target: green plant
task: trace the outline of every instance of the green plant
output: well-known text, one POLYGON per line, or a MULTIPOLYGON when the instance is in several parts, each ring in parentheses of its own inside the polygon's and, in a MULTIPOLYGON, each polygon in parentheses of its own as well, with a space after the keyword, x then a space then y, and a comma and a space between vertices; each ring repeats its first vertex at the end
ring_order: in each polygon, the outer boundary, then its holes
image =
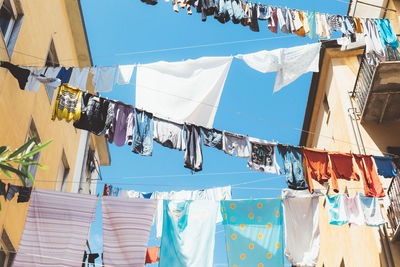
POLYGON ((32 165, 36 165, 43 169, 47 169, 47 167, 33 160, 34 155, 38 153, 50 144, 53 141, 51 140, 43 144, 36 143, 37 137, 35 136, 30 139, 23 145, 17 149, 13 152, 11 152, 10 148, 5 146, 0 146, 0 169, 4 174, 10 178, 12 178, 11 173, 16 174, 20 179, 23 184, 26 185, 26 179, 27 177, 32 185, 34 180, 31 174, 28 169, 28 166, 32 165), (19 168, 13 167, 12 163, 17 164, 21 167, 19 168))
MULTIPOLYGON (((34 155, 38 153, 50 144, 53 141, 51 140, 43 144, 38 144, 36 135, 30 139, 23 145, 17 149, 12 153, 10 148, 5 146, 0 146, 0 169, 4 174, 10 178, 12 178, 11 172, 12 173, 16 174, 24 185, 26 185, 26 179, 27 177, 33 186, 34 181, 33 177, 29 171, 28 166, 32 165, 36 165, 43 169, 47 169, 47 167, 33 160, 34 155), (21 167, 19 168, 13 167, 12 163, 17 164, 21 167)), ((1 204, 0 209, 1 211, 1 204)))

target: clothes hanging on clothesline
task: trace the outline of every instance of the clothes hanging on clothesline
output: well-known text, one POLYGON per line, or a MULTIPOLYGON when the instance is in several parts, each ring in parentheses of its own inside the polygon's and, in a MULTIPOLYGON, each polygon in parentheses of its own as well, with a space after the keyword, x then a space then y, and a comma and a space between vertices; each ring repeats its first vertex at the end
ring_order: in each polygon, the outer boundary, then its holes
MULTIPOLYGON (((158 201, 156 215, 156 237, 160 239, 162 235, 163 215, 163 200, 212 200, 218 203, 218 209, 219 207, 219 200, 232 200, 231 186, 227 186, 225 187, 220 187, 212 188, 201 190, 186 190, 166 192, 139 192, 132 190, 127 190, 121 189, 119 196, 126 198, 140 198, 157 199, 158 201)), ((222 222, 222 216, 218 213, 216 223, 222 222)))
POLYGON ((0 196, 4 196, 5 200, 12 201, 12 200, 17 192, 18 193, 17 202, 18 203, 24 203, 29 201, 30 199, 31 194, 32 190, 32 187, 20 186, 14 185, 9 183, 7 184, 3 183, 0 179, 0 196))
POLYGON ((59 258, 66 259, 62 265, 65 266, 77 266, 76 261, 82 259, 82 253, 86 247, 86 241, 89 234, 90 225, 94 218, 97 202, 97 197, 90 195, 60 192, 38 189, 34 189, 32 192, 31 200, 22 236, 14 262, 14 266, 60 266, 59 258), (39 254, 39 258, 34 256, 39 254))

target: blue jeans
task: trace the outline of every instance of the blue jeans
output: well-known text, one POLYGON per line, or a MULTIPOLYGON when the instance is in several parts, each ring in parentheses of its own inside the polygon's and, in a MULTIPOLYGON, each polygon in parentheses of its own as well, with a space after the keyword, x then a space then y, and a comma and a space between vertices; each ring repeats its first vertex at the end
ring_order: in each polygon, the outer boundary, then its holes
POLYGON ((278 145, 278 150, 282 157, 284 165, 284 169, 288 186, 290 188, 296 190, 303 190, 308 188, 307 182, 305 182, 303 169, 302 165, 303 157, 301 148, 297 147, 282 145, 278 145))
POLYGON ((132 152, 139 154, 143 156, 152 156, 153 144, 153 132, 154 130, 153 115, 150 113, 136 109, 135 114, 136 118, 133 139, 133 143, 132 152))

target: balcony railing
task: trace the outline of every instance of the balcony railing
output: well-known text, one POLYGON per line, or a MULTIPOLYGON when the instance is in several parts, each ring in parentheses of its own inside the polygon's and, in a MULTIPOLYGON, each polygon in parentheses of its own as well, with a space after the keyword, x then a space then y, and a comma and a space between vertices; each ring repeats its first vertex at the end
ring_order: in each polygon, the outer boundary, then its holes
POLYGON ((386 50, 386 62, 376 65, 369 65, 364 55, 361 61, 359 70, 354 88, 352 93, 352 97, 355 101, 358 113, 362 115, 364 121, 370 121, 381 122, 385 119, 391 119, 393 114, 387 113, 387 110, 395 99, 390 97, 398 93, 398 83, 390 84, 381 84, 381 75, 385 75, 389 70, 393 70, 394 73, 396 68, 400 67, 400 58, 400 54, 389 47, 386 50), (395 92, 392 88, 396 88, 395 92))
POLYGON ((400 238, 400 177, 396 176, 392 181, 387 192, 390 201, 390 205, 387 211, 388 218, 394 235, 393 236, 393 241, 395 240, 399 240, 400 238))

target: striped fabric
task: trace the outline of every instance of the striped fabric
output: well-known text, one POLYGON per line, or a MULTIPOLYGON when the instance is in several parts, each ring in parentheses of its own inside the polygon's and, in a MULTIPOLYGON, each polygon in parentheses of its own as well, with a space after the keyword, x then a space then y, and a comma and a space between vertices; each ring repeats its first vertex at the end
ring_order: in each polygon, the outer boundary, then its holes
POLYGON ((14 261, 13 267, 28 267, 37 266, 55 267, 62 266, 80 266, 86 246, 86 241, 89 237, 90 225, 94 218, 97 202, 97 196, 34 189, 31 196, 31 200, 22 237, 16 257, 14 261))
POLYGON ((127 199, 108 196, 104 196, 102 200, 103 228, 103 261, 106 266, 133 267, 144 266, 145 262, 147 246, 151 228, 157 204, 157 200, 151 199, 127 199))

